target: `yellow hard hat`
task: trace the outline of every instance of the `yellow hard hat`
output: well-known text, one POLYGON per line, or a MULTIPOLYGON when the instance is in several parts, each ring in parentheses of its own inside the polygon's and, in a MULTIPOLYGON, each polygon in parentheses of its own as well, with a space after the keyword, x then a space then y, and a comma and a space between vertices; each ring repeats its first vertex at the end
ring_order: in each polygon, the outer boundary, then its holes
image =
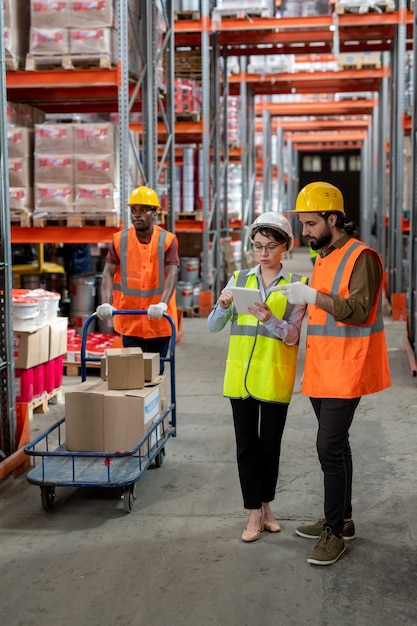
POLYGON ((138 205, 145 205, 153 207, 156 209, 160 209, 160 205, 157 193, 152 189, 148 187, 144 186, 139 186, 132 191, 127 206, 138 205))
POLYGON ((337 187, 329 183, 320 181, 307 184, 298 194, 296 200, 295 210, 289 211, 289 213, 332 212, 338 212, 344 214, 344 205, 342 193, 337 187))

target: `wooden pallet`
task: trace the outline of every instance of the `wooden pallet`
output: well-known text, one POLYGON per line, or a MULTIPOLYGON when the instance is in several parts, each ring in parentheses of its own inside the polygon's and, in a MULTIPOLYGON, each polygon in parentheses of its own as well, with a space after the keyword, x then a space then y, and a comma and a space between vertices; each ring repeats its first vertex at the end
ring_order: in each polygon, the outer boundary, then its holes
POLYGON ((199 317, 199 308, 197 307, 183 307, 185 308, 181 308, 182 314, 184 318, 190 318, 199 317))
POLYGON ((7 54, 5 59, 6 65, 6 70, 9 71, 16 71, 20 69, 19 62, 18 60, 8 55, 7 54))
POLYGON ((31 221, 32 214, 25 212, 20 212, 11 210, 10 215, 10 222, 19 226, 23 228, 28 228, 32 226, 32 219, 31 221))
POLYGON ((253 17, 271 18, 272 17, 270 9, 265 7, 259 7, 255 6, 240 9, 224 8, 218 8, 213 9, 213 13, 212 22, 220 22, 223 18, 228 19, 241 19, 253 17))
POLYGON ((46 392, 41 396, 34 398, 28 403, 20 403, 27 405, 28 415, 29 421, 32 421, 34 414, 44 414, 49 412, 49 404, 56 405, 54 404, 62 403, 63 399, 63 389, 64 388, 60 387, 48 393, 46 392))
POLYGON ((189 220, 198 221, 203 221, 204 217, 203 216, 203 211, 195 211, 193 212, 181 212, 175 213, 175 219, 179 221, 189 220))
POLYGON ((111 56, 108 54, 103 53, 96 55, 79 54, 49 55, 42 55, 26 54, 25 70, 32 71, 46 69, 64 69, 68 70, 79 69, 87 69, 94 68, 107 69, 112 67, 111 56))
POLYGON ((117 227, 119 224, 119 216, 114 213, 105 214, 95 213, 84 213, 48 214, 42 213, 38 215, 36 213, 32 215, 33 227, 60 226, 64 226, 70 228, 79 228, 87 226, 94 226, 117 227))
POLYGON ((194 50, 184 50, 178 49, 175 54, 174 69, 176 78, 199 78, 201 75, 202 69, 201 50, 198 49, 194 50))
POLYGON ((339 64, 338 66, 339 70, 349 70, 356 69, 354 70, 369 69, 381 69, 381 63, 376 62, 374 63, 368 63, 370 64, 362 63, 349 63, 339 64))
POLYGON ((174 19, 177 20, 199 20, 200 18, 200 11, 194 11, 190 10, 192 11, 175 11, 174 14, 174 19))
MULTIPOLYGON (((66 376, 71 377, 77 377, 75 376, 81 377, 81 363, 77 362, 68 362, 64 361, 63 365, 65 369, 66 376)), ((99 373, 100 368, 102 363, 98 362, 86 362, 86 370, 95 373, 99 373)))
POLYGON ((375 12, 379 13, 384 12, 391 12, 395 11, 395 4, 394 0, 379 0, 370 4, 358 1, 353 1, 347 5, 337 3, 335 6, 335 10, 337 14, 341 15, 347 13, 352 13, 365 14, 371 12, 375 12))
POLYGON ((195 112, 181 112, 175 113, 175 115, 176 121, 193 122, 200 122, 201 120, 201 113, 199 112, 193 111, 195 112))

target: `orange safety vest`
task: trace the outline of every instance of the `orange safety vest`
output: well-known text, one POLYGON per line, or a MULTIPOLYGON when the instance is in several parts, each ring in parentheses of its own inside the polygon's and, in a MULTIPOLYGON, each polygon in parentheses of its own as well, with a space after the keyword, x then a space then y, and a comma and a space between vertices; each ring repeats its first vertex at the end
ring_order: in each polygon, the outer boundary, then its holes
MULTIPOLYGON (((383 390, 391 385, 382 314, 381 285, 375 303, 367 321, 362 325, 351 325, 336 321, 332 315, 314 305, 308 305, 308 320, 304 374, 302 382, 302 393, 311 397, 322 398, 353 398, 383 390)), ((355 262, 364 250, 370 250, 376 255, 377 253, 355 238, 351 238, 342 248, 338 248, 324 258, 318 257, 312 274, 310 285, 319 291, 334 296, 349 297, 349 283, 355 262)), ((378 254, 378 261, 382 263, 378 254)))
MULTIPOLYGON (((173 234, 155 224, 150 243, 144 244, 138 240, 134 225, 113 235, 114 244, 119 260, 113 281, 113 306, 119 310, 147 310, 151 304, 158 304, 161 300, 165 279, 164 261, 165 253, 175 238, 173 234)), ((171 335, 171 326, 166 319, 159 320, 155 319, 150 320, 144 315, 117 315, 113 317, 114 329, 119 333, 123 335, 140 337, 146 339, 162 337, 167 337, 171 335)), ((174 290, 166 312, 173 320, 177 328, 176 294, 174 290)))

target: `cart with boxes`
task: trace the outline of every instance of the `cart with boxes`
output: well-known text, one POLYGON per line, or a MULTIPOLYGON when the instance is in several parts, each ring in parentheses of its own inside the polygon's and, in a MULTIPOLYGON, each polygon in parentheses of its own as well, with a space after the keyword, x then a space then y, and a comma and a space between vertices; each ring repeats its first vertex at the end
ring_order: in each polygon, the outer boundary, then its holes
MULTIPOLYGON (((101 360, 101 374, 99 379, 87 379, 86 364, 98 358, 86 355, 86 343, 89 325, 95 320, 95 313, 86 320, 83 330, 81 354, 81 383, 65 393, 65 416, 59 420, 25 447, 25 453, 32 457, 33 466, 27 477, 30 483, 40 486, 43 507, 48 510, 53 507, 57 486, 86 487, 111 487, 120 489, 124 510, 130 513, 135 498, 136 483, 152 462, 159 468, 164 460, 166 442, 176 434, 175 343, 175 324, 168 315, 164 315, 171 325, 172 333, 168 356, 162 357, 155 353, 143 353, 140 348, 110 348, 101 360), (159 374, 163 362, 164 374, 159 374)), ((132 311, 116 311, 115 314, 132 314, 132 311)), ((139 316, 147 311, 133 311, 139 316)))

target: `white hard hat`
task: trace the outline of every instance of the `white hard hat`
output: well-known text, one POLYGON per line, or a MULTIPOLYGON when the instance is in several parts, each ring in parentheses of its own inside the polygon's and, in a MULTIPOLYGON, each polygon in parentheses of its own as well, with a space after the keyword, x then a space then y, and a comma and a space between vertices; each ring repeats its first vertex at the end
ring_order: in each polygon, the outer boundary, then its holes
POLYGON ((252 240, 258 230, 262 227, 271 228, 278 231, 288 240, 287 247, 287 252, 291 251, 294 245, 294 237, 290 223, 282 214, 275 212, 265 212, 258 217, 250 227, 249 235, 252 240))

